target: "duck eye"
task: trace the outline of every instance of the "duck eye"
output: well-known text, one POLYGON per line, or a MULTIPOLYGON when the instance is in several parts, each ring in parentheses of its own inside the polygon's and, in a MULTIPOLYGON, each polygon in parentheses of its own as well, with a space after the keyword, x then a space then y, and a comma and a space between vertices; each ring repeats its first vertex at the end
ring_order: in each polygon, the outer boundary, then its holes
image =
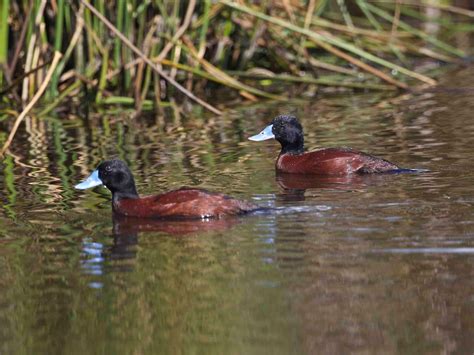
POLYGON ((112 167, 110 166, 106 166, 105 170, 108 172, 110 172, 112 169, 112 167))

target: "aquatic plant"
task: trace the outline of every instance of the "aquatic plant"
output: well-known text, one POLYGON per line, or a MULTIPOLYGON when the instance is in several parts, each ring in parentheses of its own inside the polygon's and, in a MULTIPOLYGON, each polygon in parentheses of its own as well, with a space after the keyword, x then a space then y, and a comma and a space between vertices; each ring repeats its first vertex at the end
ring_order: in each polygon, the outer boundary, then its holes
MULTIPOLYGON (((110 3, 104 0, 84 1, 47 0, 21 1, 0 0, 0 92, 2 100, 27 105, 37 93, 50 69, 55 52, 63 54, 52 73, 41 109, 34 111, 37 116, 45 115, 62 103, 85 98, 99 105, 132 105, 138 110, 160 108, 187 97, 218 115, 222 112, 206 100, 209 91, 223 87, 231 88, 246 100, 280 99, 288 95, 288 85, 301 84, 316 89, 323 86, 373 90, 396 90, 420 85, 435 85, 437 81, 428 73, 422 73, 416 63, 428 58, 433 63, 445 62, 458 63, 465 55, 462 42, 466 32, 474 30, 473 11, 439 3, 429 4, 421 1, 311 0, 306 1, 284 0, 253 2, 248 1, 210 0, 180 2, 167 0, 146 1, 122 0, 110 3)), ((0 111, 0 120, 17 115, 16 110, 0 111)))

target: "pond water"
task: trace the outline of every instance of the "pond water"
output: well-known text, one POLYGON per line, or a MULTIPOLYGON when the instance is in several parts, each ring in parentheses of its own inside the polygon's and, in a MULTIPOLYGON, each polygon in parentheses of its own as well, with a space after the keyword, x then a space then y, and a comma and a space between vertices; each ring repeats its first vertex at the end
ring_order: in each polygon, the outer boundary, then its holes
POLYGON ((474 346, 474 125, 474 67, 447 72, 438 89, 399 96, 383 94, 330 94, 306 101, 238 107, 223 117, 169 113, 164 117, 135 117, 125 110, 27 120, 10 149, 12 153, 1 162, 0 189, 0 354, 112 354, 149 353, 195 354, 426 353, 472 353, 474 346), (109 192, 103 188, 76 192, 72 186, 86 176, 100 161, 117 156, 129 162, 141 194, 160 192, 185 185, 207 188, 277 208, 276 212, 216 221, 124 223, 112 220, 109 192), (427 173, 306 179, 275 176, 274 163, 280 147, 276 141, 250 142, 245 138, 260 131, 277 113, 296 113, 305 128, 307 147, 348 146, 383 157, 404 167, 430 169, 427 173))

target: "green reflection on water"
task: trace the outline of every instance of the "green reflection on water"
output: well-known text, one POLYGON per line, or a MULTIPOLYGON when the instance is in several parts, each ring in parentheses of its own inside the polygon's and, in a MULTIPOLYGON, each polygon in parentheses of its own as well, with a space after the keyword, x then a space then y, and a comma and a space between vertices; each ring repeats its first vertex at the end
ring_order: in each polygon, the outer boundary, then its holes
MULTIPOLYGON (((36 122, 30 131, 21 130, 11 149, 22 166, 8 155, 2 163, 1 189, 4 203, 0 208, 0 353, 50 354, 59 353, 217 353, 256 354, 267 353, 417 353, 450 352, 466 353, 473 348, 474 320, 472 253, 456 254, 455 249, 474 250, 472 143, 474 135, 472 96, 429 92, 414 96, 390 98, 380 96, 336 95, 310 103, 261 104, 240 109, 222 118, 181 115, 176 109, 159 118, 145 116, 132 120, 129 112, 93 112, 88 120, 73 116, 36 122), (110 193, 101 187, 90 191, 73 191, 72 186, 87 175, 99 162, 112 156, 124 158, 132 167, 141 194, 164 191, 184 185, 204 187, 285 209, 276 213, 221 222, 171 223, 120 225, 111 221, 110 193), (274 115, 285 112, 298 114, 305 128, 308 148, 343 145, 369 151, 407 167, 430 168, 430 174, 385 176, 311 180, 308 188, 304 179, 275 180, 274 163, 279 149, 278 142, 252 143, 245 139, 261 129, 274 115), (430 248, 436 253, 397 254, 394 250, 412 250, 430 248), (306 208, 305 212, 290 212, 286 208, 306 208)), ((472 74, 461 72, 455 79, 459 87, 472 84, 472 74)))
POLYGON ((14 208, 16 200, 17 192, 15 186, 14 179, 15 181, 13 169, 14 167, 14 162, 12 156, 8 155, 3 160, 4 167, 3 171, 4 175, 5 187, 7 190, 7 195, 8 203, 4 204, 3 207, 6 213, 10 218, 15 219, 16 217, 16 213, 14 208))
MULTIPOLYGON (((142 234, 138 245, 131 245, 126 254, 121 254, 108 235, 107 228, 94 231, 95 237, 83 237, 72 243, 62 239, 68 235, 43 235, 43 240, 25 247, 28 252, 5 258, 11 268, 1 279, 17 280, 0 298, 15 300, 6 316, 9 322, 6 338, 14 340, 4 343, 3 351, 13 350, 17 353, 135 353, 257 353, 270 350, 274 353, 298 353, 298 339, 295 333, 296 324, 281 288, 275 267, 261 268, 262 261, 253 257, 252 248, 240 249, 237 238, 251 241, 252 225, 240 225, 239 233, 225 234, 218 233, 202 234, 198 237, 172 238, 157 234, 142 234), (100 254, 103 260, 95 260, 100 254)), ((119 236, 125 244, 127 239, 134 240, 133 235, 119 236)))

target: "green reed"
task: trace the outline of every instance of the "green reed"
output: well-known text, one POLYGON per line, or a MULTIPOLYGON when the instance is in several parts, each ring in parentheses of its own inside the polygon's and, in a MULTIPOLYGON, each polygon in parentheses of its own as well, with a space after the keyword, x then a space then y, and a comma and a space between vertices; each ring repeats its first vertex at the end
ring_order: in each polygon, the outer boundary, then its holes
POLYGON ((423 3, 407 4, 403 1, 369 2, 365 0, 347 1, 312 0, 297 2, 270 1, 254 2, 213 1, 123 0, 112 2, 93 0, 88 2, 151 61, 159 66, 153 69, 136 55, 136 51, 110 30, 100 18, 85 6, 84 0, 59 0, 52 2, 43 0, 21 1, 12 6, 9 0, 0 0, 0 91, 3 99, 12 100, 24 105, 35 93, 43 80, 54 51, 62 51, 63 57, 50 81, 46 105, 38 112, 48 113, 64 101, 86 97, 97 105, 133 105, 138 110, 160 108, 163 100, 170 101, 181 91, 180 97, 193 95, 205 98, 210 81, 214 87, 227 87, 245 100, 282 99, 288 92, 278 83, 289 82, 300 85, 336 86, 357 89, 383 90, 437 84, 429 73, 413 72, 408 57, 422 56, 448 62, 457 62, 466 54, 464 49, 453 46, 452 35, 456 35, 456 30, 473 31, 471 11, 443 5, 439 7, 441 14, 438 18, 428 18, 423 3), (439 23, 443 30, 438 33, 426 33, 421 26, 428 21, 439 23), (184 91, 167 78, 176 79, 184 91))
MULTIPOLYGON (((57 12, 55 25, 54 44, 54 50, 61 52, 62 50, 62 43, 65 21, 64 23, 65 4, 65 0, 57 0, 57 12)), ((50 93, 52 97, 57 96, 58 88, 57 89, 59 78, 61 71, 57 70, 53 75, 50 86, 50 93)))
POLYGON ((9 0, 0 0, 0 86, 3 85, 3 77, 6 65, 7 65, 8 51, 8 33, 9 29, 8 22, 8 16, 9 12, 10 4, 9 0))

